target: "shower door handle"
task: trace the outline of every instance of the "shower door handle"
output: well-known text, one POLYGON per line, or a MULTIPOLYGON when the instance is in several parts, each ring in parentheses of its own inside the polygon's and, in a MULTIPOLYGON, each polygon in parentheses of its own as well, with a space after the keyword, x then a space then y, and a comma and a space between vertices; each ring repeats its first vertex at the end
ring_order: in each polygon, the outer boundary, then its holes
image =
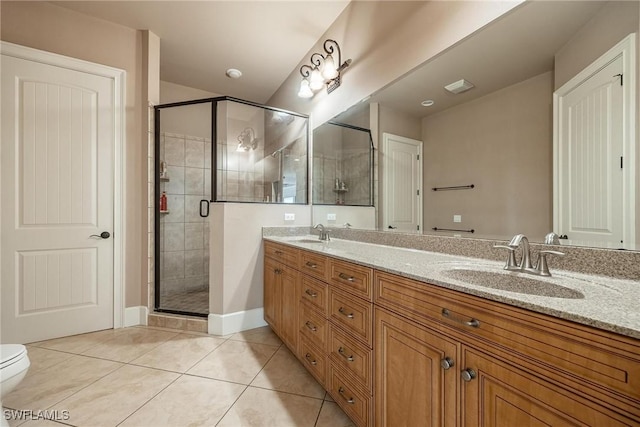
POLYGON ((209 201, 205 199, 201 199, 203 200, 200 200, 200 206, 199 213, 201 217, 205 218, 209 216, 209 201))

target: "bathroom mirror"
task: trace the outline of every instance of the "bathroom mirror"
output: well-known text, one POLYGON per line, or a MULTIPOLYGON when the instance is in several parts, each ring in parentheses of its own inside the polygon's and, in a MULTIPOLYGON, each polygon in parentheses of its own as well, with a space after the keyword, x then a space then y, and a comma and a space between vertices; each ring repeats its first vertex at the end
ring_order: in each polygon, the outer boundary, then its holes
MULTIPOLYGON (((517 233, 525 233, 534 241, 542 241, 546 233, 553 230, 554 177, 553 126, 553 93, 628 35, 639 31, 639 2, 555 1, 551 2, 526 2, 499 19, 372 95, 369 102, 376 106, 378 127, 372 130, 378 151, 377 163, 382 166, 385 158, 384 145, 385 138, 403 137, 422 142, 422 151, 421 233, 476 238, 507 239, 517 233), (454 83, 453 92, 465 84, 461 79, 474 85, 471 89, 457 94, 445 90, 445 86, 454 83)), ((385 199, 391 199, 384 189, 385 172, 382 167, 377 176, 376 205, 377 229, 390 231, 384 208, 385 199)), ((561 244, 637 249, 639 245, 565 240, 561 244)), ((636 214, 636 242, 640 242, 638 218, 636 214)), ((316 219, 314 207, 314 222, 325 221, 324 215, 316 219)), ((636 174, 636 193, 640 190, 636 174)), ((637 111, 633 117, 634 129, 637 111)))
POLYGON ((313 130, 313 205, 368 206, 373 206, 373 143, 370 130, 365 128, 338 122, 327 122, 313 130))

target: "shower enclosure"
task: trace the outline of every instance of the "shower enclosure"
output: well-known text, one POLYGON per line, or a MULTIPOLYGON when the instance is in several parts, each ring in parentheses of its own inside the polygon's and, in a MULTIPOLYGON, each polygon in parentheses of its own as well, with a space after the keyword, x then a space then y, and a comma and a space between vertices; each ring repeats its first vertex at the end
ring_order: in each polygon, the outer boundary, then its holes
POLYGON ((216 225, 209 216, 209 204, 226 202, 247 203, 307 203, 307 181, 308 117, 229 97, 223 97, 159 105, 155 107, 155 201, 155 311, 205 316, 209 314, 210 297, 210 235, 216 232, 216 225))

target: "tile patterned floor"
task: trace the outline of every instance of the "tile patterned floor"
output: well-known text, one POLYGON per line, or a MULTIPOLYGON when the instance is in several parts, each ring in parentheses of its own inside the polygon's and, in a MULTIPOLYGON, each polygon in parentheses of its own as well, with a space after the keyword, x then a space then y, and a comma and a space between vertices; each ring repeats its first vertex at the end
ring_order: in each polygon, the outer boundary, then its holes
POLYGON ((27 345, 32 367, 19 387, 3 399, 3 406, 9 410, 22 410, 22 420, 9 419, 10 427, 112 426, 135 427, 227 426, 236 427, 270 426, 281 427, 345 427, 354 425, 267 326, 224 337, 157 327, 132 327, 61 338, 27 345))
POLYGON ((182 311, 192 313, 209 314, 209 292, 207 288, 206 290, 202 290, 179 292, 171 293, 161 296, 160 303, 161 309, 170 310, 182 311))

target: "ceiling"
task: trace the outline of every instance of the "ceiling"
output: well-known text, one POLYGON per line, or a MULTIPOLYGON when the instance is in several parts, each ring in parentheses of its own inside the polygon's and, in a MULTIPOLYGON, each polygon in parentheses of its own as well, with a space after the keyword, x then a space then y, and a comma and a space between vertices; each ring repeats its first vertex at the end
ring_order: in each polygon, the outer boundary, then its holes
POLYGON ((350 0, 284 1, 235 1, 52 1, 57 5, 135 29, 147 29, 158 35, 161 41, 160 75, 163 80, 223 95, 232 96, 264 104, 281 85, 308 52, 313 47, 348 4, 350 0), (242 70, 242 77, 236 80, 226 77, 225 71, 230 68, 242 70))
POLYGON ((472 100, 553 69, 555 53, 571 39, 575 33, 595 15, 605 2, 587 0, 562 2, 544 1, 526 2, 458 44, 373 95, 371 101, 417 117, 424 117, 472 100), (444 90, 444 86, 464 78, 474 84, 475 88, 455 96, 444 90), (422 107, 421 102, 429 98, 436 103, 431 107, 422 107))

